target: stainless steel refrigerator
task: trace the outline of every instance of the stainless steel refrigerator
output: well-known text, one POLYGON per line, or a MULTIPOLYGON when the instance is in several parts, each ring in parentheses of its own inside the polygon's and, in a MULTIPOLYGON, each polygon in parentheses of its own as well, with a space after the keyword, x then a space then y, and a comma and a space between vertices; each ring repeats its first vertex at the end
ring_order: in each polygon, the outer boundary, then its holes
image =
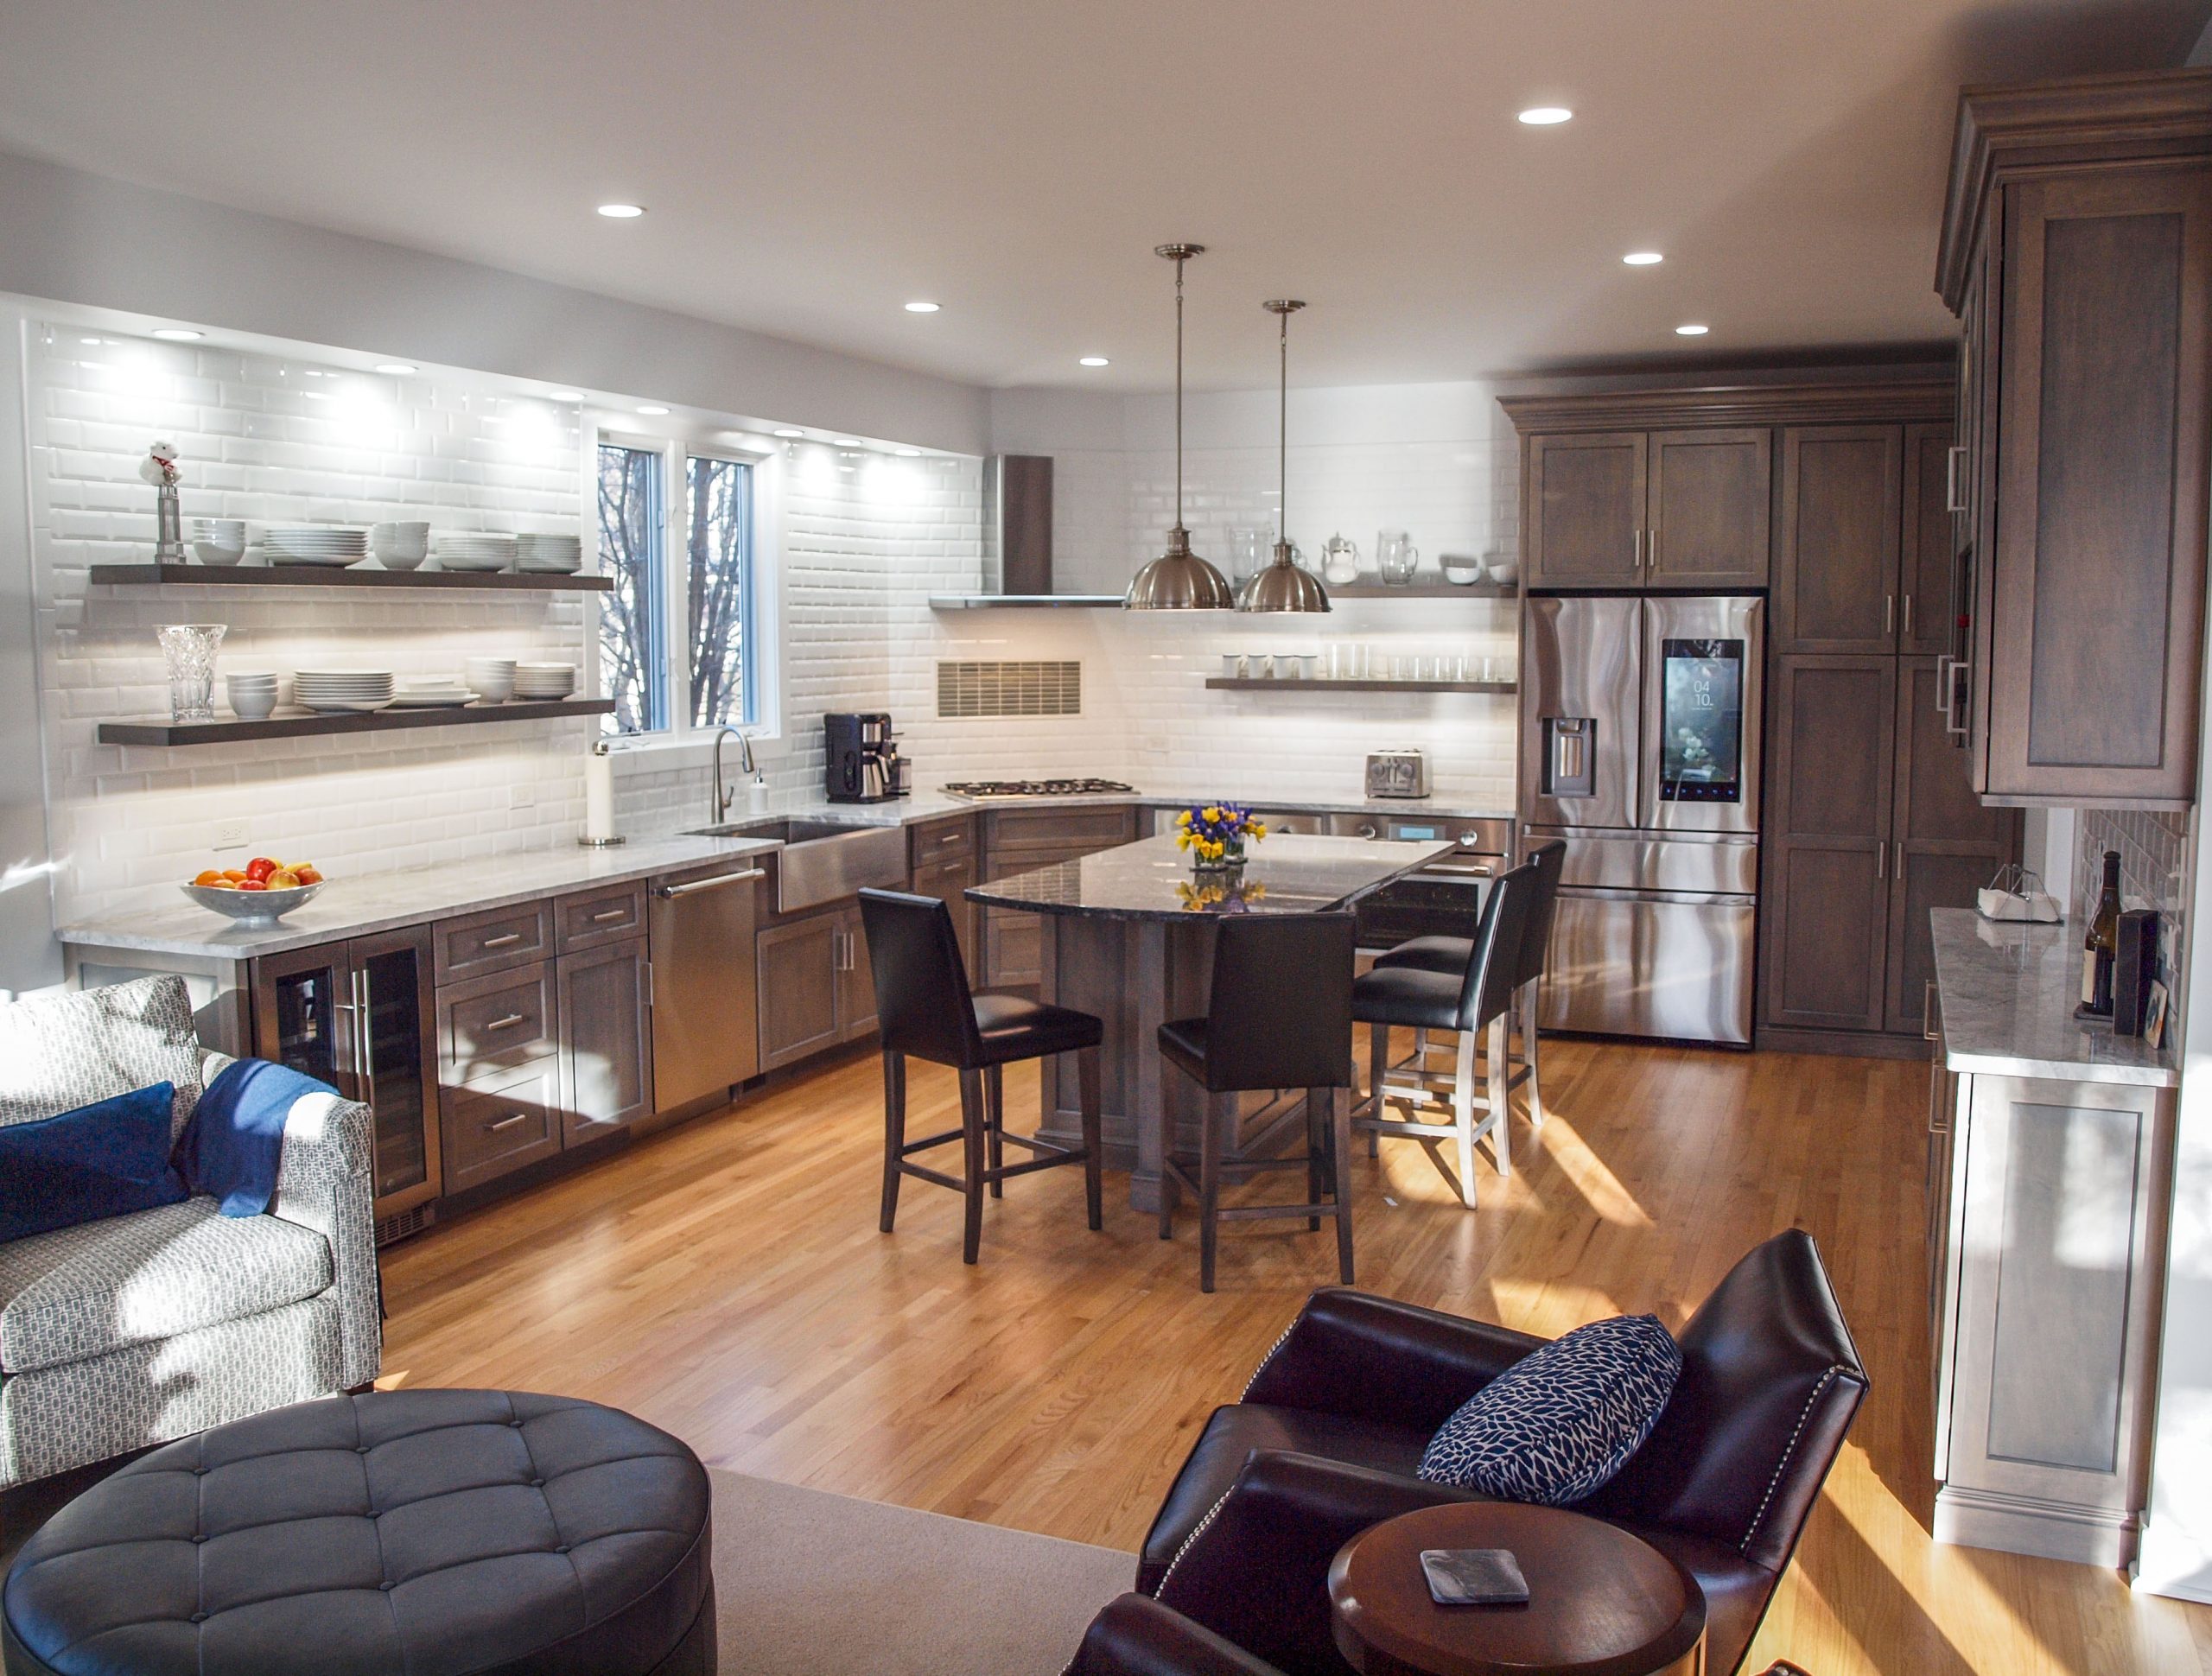
POLYGON ((1567 846, 1541 1020, 1547 1028, 1748 1045, 1751 1040, 1757 896, 1764 601, 1752 596, 1532 596, 1525 609, 1519 808, 1526 845, 1563 837, 1567 846))

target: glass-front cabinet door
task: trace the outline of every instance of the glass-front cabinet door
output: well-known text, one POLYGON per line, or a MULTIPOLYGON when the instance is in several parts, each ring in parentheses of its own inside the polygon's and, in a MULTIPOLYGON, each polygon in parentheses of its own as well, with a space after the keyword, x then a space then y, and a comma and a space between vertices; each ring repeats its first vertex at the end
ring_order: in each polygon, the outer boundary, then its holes
POLYGON ((254 1007, 257 1053, 325 1082, 372 1108, 376 1213, 381 1219, 436 1197, 440 1185, 430 941, 424 927, 262 958, 255 963, 254 1007))

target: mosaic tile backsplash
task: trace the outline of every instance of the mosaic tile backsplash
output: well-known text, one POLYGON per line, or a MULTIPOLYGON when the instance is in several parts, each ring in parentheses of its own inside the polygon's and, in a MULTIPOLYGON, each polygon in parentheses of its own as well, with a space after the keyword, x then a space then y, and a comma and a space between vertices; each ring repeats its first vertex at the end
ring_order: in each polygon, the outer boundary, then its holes
POLYGON ((2160 976, 2172 991, 2171 1037, 2177 1053, 2183 998, 2177 981, 2185 912, 2190 818, 2187 814, 2087 809, 2079 811, 2073 896, 2078 915, 2091 912, 2101 887, 2103 856, 2109 850, 2120 854, 2120 886, 2123 907, 2155 909, 2160 915, 2160 976))

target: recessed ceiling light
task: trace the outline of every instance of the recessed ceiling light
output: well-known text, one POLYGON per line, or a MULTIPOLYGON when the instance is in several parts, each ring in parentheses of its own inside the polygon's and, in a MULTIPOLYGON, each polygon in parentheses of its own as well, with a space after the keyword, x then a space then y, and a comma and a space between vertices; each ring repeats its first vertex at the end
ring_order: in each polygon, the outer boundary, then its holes
POLYGON ((848 437, 837 438, 835 446, 840 448, 857 448, 862 446, 858 439, 848 437))
POLYGON ((1526 125, 1554 125, 1566 123, 1573 117, 1573 112, 1568 108, 1559 106, 1538 106, 1522 110, 1518 114, 1518 121, 1526 125))
POLYGON ((415 365, 396 362, 378 364, 374 370, 380 374, 394 376, 405 376, 416 373, 419 370, 415 365))
POLYGON ((1103 356, 1090 355, 1078 358, 1078 365, 1095 368, 1106 366, 1110 364, 1109 359, 1103 356))
POLYGON ((803 430, 792 428, 781 428, 774 430, 772 434, 777 438, 788 440, 803 438, 804 435, 803 430))
POLYGON ((648 404, 639 406, 636 410, 639 415, 650 416, 660 416, 668 415, 671 410, 667 406, 648 404))
POLYGON ((102 340, 97 337, 82 337, 79 341, 83 346, 98 346, 102 340))
POLYGON ((200 340, 204 334, 199 331, 184 328, 161 328, 154 331, 152 334, 156 339, 172 341, 188 341, 200 340))
POLYGON ((645 213, 642 206, 634 204, 614 202, 600 205, 597 208, 597 214, 608 219, 625 219, 640 218, 645 213))
POLYGON ((906 302, 903 307, 906 312, 926 314, 939 311, 941 305, 934 302, 917 300, 906 302))
POLYGON ((1662 253, 1655 251, 1643 251, 1631 252, 1624 255, 1622 259, 1625 264, 1634 266, 1645 266, 1656 265, 1663 260, 1662 253))
POLYGON ((550 393, 548 399, 563 402, 581 401, 582 397, 581 392, 573 390, 556 390, 550 393))
POLYGON ((922 451, 914 448, 908 447, 897 448, 895 452, 898 456, 903 458, 912 458, 919 457, 922 451))
POLYGON ((1708 333, 1709 327, 1704 324, 1690 323, 1679 326, 1674 329, 1677 334, 1688 337, 1701 336, 1708 333))

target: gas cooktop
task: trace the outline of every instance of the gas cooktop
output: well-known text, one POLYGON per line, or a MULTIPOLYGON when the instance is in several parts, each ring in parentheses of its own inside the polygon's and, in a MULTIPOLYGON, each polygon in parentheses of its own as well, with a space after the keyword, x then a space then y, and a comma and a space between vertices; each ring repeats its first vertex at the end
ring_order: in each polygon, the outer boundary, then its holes
POLYGON ((1027 780, 988 781, 947 783, 941 788, 947 795, 976 801, 999 799, 1117 795, 1135 795, 1135 789, 1125 784, 1104 779, 1085 778, 1027 780))

